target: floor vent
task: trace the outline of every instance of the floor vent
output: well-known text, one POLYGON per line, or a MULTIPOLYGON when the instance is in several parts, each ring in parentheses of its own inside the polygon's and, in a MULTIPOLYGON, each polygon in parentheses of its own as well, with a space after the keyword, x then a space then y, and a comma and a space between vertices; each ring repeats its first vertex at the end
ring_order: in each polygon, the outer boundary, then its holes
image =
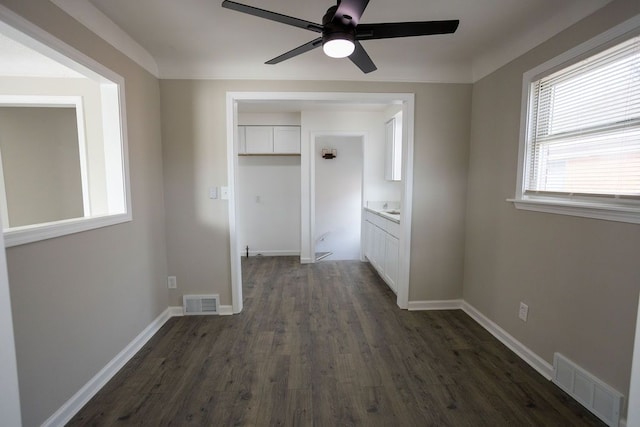
POLYGON ((219 314, 219 295, 183 295, 183 309, 184 315, 204 315, 219 314))
POLYGON ((618 426, 623 395, 618 392, 568 359, 558 353, 554 353, 554 365, 553 382, 593 413, 610 426, 618 426))

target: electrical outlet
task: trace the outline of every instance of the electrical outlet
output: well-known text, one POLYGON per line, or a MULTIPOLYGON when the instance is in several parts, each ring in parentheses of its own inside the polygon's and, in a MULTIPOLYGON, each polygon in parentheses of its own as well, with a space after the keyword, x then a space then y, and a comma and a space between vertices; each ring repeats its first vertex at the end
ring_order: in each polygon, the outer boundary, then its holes
POLYGON ((528 313, 528 305, 522 302, 520 302, 519 313, 519 317, 522 321, 526 322, 527 321, 528 313))
POLYGON ((177 283, 176 276, 169 276, 168 279, 168 288, 171 289, 176 289, 177 287, 177 283))

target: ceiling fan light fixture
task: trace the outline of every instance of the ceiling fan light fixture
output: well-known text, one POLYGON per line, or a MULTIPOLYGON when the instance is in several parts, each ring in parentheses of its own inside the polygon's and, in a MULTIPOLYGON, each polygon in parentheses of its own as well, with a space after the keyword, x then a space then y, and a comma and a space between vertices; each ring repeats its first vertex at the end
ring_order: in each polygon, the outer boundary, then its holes
POLYGON ((333 58, 342 58, 350 56, 354 52, 355 48, 355 44, 351 40, 339 38, 337 38, 325 42, 323 45, 323 50, 326 55, 333 58))

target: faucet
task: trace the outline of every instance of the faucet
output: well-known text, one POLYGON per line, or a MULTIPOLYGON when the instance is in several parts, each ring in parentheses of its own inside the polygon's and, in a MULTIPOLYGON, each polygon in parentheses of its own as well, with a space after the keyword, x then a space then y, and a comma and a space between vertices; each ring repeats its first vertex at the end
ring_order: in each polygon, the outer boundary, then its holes
POLYGON ((383 205, 383 209, 387 209, 388 208, 388 204, 386 201, 383 205))

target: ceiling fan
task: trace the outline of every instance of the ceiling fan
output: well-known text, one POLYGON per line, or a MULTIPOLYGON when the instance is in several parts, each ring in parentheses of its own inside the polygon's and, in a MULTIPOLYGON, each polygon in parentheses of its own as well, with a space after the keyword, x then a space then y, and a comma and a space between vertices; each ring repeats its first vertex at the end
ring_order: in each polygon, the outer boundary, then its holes
POLYGON ((359 24, 360 19, 370 0, 338 0, 337 5, 330 7, 319 24, 227 0, 223 0, 222 7, 319 33, 321 36, 270 60, 265 64, 276 64, 309 51, 322 45, 324 51, 328 56, 338 58, 347 57, 366 74, 378 69, 375 65, 359 41, 363 40, 381 39, 455 33, 460 20, 408 22, 368 24, 359 24))

